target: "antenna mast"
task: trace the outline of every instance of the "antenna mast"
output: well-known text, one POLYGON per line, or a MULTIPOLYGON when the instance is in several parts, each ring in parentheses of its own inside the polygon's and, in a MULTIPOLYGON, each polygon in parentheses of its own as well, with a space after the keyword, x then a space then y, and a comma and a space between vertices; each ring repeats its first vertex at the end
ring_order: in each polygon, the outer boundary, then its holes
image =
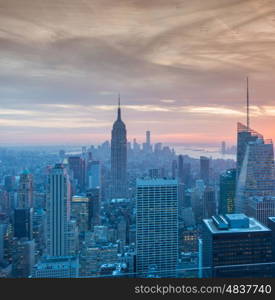
POLYGON ((250 106, 249 99, 249 80, 247 76, 247 126, 248 130, 250 127, 250 123, 249 112, 249 107, 250 109, 249 104, 250 106))

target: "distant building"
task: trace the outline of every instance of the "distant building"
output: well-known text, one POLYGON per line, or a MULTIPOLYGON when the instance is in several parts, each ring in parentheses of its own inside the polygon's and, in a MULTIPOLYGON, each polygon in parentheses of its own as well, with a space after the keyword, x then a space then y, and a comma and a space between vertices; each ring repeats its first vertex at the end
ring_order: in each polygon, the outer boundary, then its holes
POLYGON ((178 180, 182 183, 184 183, 184 160, 182 155, 179 155, 178 158, 178 180))
POLYGON ((108 228, 107 226, 97 225, 98 226, 94 226, 94 236, 95 242, 100 243, 106 243, 108 240, 108 228))
POLYGON ((72 173, 73 183, 74 192, 76 193, 79 192, 83 192, 85 189, 86 166, 86 162, 85 159, 79 156, 71 156, 68 158, 68 162, 69 168, 70 169, 72 173))
POLYGON ((146 143, 150 148, 151 142, 151 135, 150 131, 146 131, 146 143))
POLYGON ((253 217, 260 222, 268 226, 268 221, 269 217, 271 217, 275 216, 275 197, 273 196, 254 196, 249 198, 248 203, 248 216, 253 217))
POLYGON ((4 179, 4 187, 7 192, 10 192, 15 190, 15 176, 5 176, 4 179))
POLYGON ((68 246, 68 255, 71 256, 75 256, 77 253, 79 249, 79 230, 77 225, 76 220, 72 219, 68 222, 68 230, 67 234, 68 246))
POLYGON ((222 155, 226 154, 226 143, 224 140, 221 144, 221 153, 222 155))
POLYGON ((197 252, 198 250, 198 240, 199 236, 198 232, 195 227, 186 227, 183 231, 182 229, 181 236, 182 240, 181 249, 179 249, 183 252, 197 252))
POLYGON ((62 150, 59 151, 59 154, 60 162, 63 162, 66 156, 66 151, 62 149, 62 150))
POLYGON ((33 234, 33 208, 26 208, 24 209, 15 209, 14 212, 14 224, 13 222, 14 230, 14 237, 19 238, 26 238, 31 241, 33 234))
POLYGON ((243 214, 228 214, 224 215, 214 216, 210 219, 203 219, 202 246, 202 264, 204 277, 232 277, 236 278, 241 277, 265 277, 271 275, 272 267, 272 233, 270 229, 263 225, 253 218, 250 218, 243 214))
POLYGON ((159 178, 164 178, 165 176, 165 169, 163 168, 157 168, 153 169, 150 169, 149 172, 149 177, 153 179, 156 178, 154 179, 159 178))
POLYGON ((202 156, 200 158, 200 179, 202 179, 207 186, 209 184, 210 172, 210 159, 208 157, 202 156))
POLYGON ((175 179, 177 178, 178 172, 178 165, 177 160, 173 160, 172 163, 171 171, 172 175, 172 178, 175 179))
POLYGON ((79 276, 79 262, 77 258, 69 256, 62 256, 60 257, 46 257, 44 258, 33 267, 32 271, 31 278, 78 278, 79 276))
POLYGON ((19 181, 18 198, 18 208, 29 208, 33 207, 33 178, 29 171, 28 170, 24 170, 22 174, 21 173, 19 181))
POLYGON ((189 163, 184 163, 183 166, 183 181, 186 187, 190 188, 191 186, 192 181, 191 172, 191 164, 189 163))
POLYGON ((138 179, 136 189, 136 206, 137 210, 136 223, 136 243, 137 257, 136 262, 137 272, 137 276, 142 277, 146 277, 153 266, 159 276, 166 277, 174 277, 176 271, 178 256, 178 181, 161 179, 146 180, 138 179))
POLYGON ((0 222, 0 264, 4 261, 5 243, 5 237, 6 229, 7 225, 5 224, 1 224, 0 222))
POLYGON ((203 180, 199 179, 201 180, 196 180, 196 182, 195 186, 192 190, 191 197, 191 206, 194 213, 196 224, 200 224, 203 218, 203 214, 204 204, 203 205, 204 199, 204 194, 206 187, 203 180))
POLYGON ((47 228, 47 222, 46 211, 42 209, 38 209, 34 211, 33 218, 33 237, 35 241, 36 246, 36 250, 38 251, 40 255, 42 255, 44 251, 46 246, 47 228))
POLYGON ((90 230, 93 226, 97 225, 100 225, 100 221, 101 201, 101 193, 100 189, 96 188, 97 189, 90 189, 87 193, 87 197, 89 198, 88 211, 88 227, 90 230))
POLYGON ((195 227, 196 222, 195 221, 195 217, 194 213, 192 209, 192 207, 187 207, 185 208, 184 208, 182 212, 182 216, 183 222, 185 227, 195 227))
POLYGON ((215 189, 211 187, 206 187, 206 188, 203 195, 203 218, 209 218, 214 215, 216 215, 216 207, 217 209, 216 202, 216 198, 215 189))
POLYGON ((115 244, 109 244, 111 245, 101 246, 90 246, 88 245, 82 249, 80 256, 80 276, 83 277, 87 277, 96 276, 100 274, 100 266, 103 264, 108 264, 117 263, 118 261, 118 246, 115 244))
POLYGON ((93 161, 89 164, 88 175, 88 189, 101 188, 101 166, 100 161, 93 161))
POLYGON ((88 230, 89 228, 89 199, 88 197, 78 196, 74 196, 72 197, 71 206, 71 218, 75 220, 80 232, 84 232, 88 230))
POLYGON ((121 113, 120 102, 119 104, 117 118, 113 125, 111 143, 111 180, 112 198, 124 198, 128 196, 127 179, 127 134, 126 127, 124 123, 121 118, 121 113))
POLYGON ((137 142, 135 138, 133 141, 133 151, 136 153, 140 151, 140 146, 137 142))
POLYGON ((154 151, 157 155, 158 154, 161 152, 162 148, 162 143, 155 143, 154 147, 154 151))
POLYGON ((229 169, 224 173, 220 175, 220 186, 219 207, 219 213, 222 214, 229 214, 234 213, 235 207, 235 202, 236 182, 236 169, 229 169))
POLYGON ((13 241, 12 258, 12 277, 17 278, 27 278, 30 276, 32 268, 35 262, 35 244, 34 240, 29 240, 25 238, 19 239, 15 238, 13 241))

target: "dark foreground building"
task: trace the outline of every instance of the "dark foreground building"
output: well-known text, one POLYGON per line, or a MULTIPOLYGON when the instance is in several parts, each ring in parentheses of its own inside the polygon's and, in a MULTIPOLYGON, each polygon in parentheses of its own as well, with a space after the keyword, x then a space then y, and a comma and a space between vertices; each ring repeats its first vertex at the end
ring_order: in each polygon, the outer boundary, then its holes
POLYGON ((243 214, 225 214, 211 217, 213 218, 203 220, 202 249, 202 257, 203 277, 233 277, 237 278, 266 277, 271 277, 273 265, 272 252, 272 231, 253 218, 250 218, 243 214))

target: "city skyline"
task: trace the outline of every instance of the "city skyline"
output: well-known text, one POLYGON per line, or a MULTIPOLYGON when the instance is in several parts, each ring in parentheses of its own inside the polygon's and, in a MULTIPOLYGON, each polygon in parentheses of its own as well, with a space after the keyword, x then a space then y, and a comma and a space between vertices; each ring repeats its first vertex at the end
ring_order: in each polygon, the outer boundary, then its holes
POLYGON ((223 140, 232 145, 236 143, 235 134, 236 122, 246 123, 246 76, 250 78, 251 126, 268 138, 275 138, 273 120, 275 113, 274 99, 275 91, 273 82, 274 14, 275 4, 267 0, 234 1, 210 0, 205 3, 174 0, 170 1, 133 1, 119 0, 113 6, 111 0, 98 1, 51 1, 14 0, 9 2, 1 1, 0 42, 1 66, 0 109, 1 143, 5 145, 24 144, 24 145, 97 143, 110 139, 109 132, 115 115, 117 94, 121 92, 122 104, 130 142, 135 138, 141 143, 144 139, 144 131, 151 130, 154 142, 201 144, 218 144, 223 140))

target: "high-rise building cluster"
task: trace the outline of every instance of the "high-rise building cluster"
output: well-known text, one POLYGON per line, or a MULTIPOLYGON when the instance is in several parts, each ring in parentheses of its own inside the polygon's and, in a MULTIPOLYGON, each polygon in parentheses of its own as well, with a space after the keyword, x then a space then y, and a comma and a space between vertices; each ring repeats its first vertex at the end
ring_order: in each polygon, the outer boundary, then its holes
POLYGON ((275 176, 273 142, 250 128, 249 115, 246 124, 237 123, 237 145, 228 147, 224 140, 220 147, 221 159, 214 159, 208 150, 202 151, 197 159, 183 153, 177 154, 175 150, 164 143, 153 143, 154 137, 148 129, 145 133, 144 141, 140 143, 135 139, 131 142, 128 138, 119 98, 116 118, 111 131, 111 139, 101 144, 81 147, 67 146, 62 149, 50 146, 39 149, 10 149, 0 148, 0 277, 29 278, 135 277, 157 278, 162 277, 271 277, 275 275, 275 176), (236 161, 225 158, 227 154, 236 151, 236 161))

